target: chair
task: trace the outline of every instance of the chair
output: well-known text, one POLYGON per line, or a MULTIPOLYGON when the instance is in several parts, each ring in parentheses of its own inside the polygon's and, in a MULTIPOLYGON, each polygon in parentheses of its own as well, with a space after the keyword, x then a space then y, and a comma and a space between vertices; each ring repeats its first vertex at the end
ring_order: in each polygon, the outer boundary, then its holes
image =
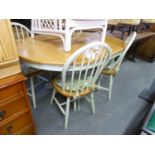
POLYGON ((108 21, 108 26, 110 30, 111 33, 114 31, 118 24, 120 20, 121 19, 111 19, 109 20, 108 21))
POLYGON ((20 40, 26 38, 30 38, 28 37, 34 38, 34 34, 25 26, 22 24, 15 22, 11 22, 14 34, 16 40, 20 40))
POLYGON ((142 33, 145 29, 145 31, 150 29, 150 26, 154 24, 155 24, 155 19, 142 19, 141 25, 141 29, 142 33))
POLYGON ((32 24, 31 28, 33 33, 41 34, 54 35, 60 37, 63 42, 65 52, 66 51, 70 51, 71 47, 71 39, 73 32, 80 30, 97 29, 102 29, 102 32, 101 41, 104 41, 106 33, 107 25, 107 20, 101 19, 96 20, 92 19, 87 20, 85 19, 81 20, 83 19, 32 19, 32 24))
MULTIPOLYGON (((36 109, 36 102, 35 87, 36 85, 34 83, 34 79, 35 75, 40 81, 46 81, 47 82, 49 81, 43 77, 39 76, 39 75, 41 72, 42 71, 31 67, 28 67, 26 64, 22 63, 21 62, 21 66, 22 72, 23 74, 30 79, 30 88, 27 89, 27 91, 28 95, 32 97, 32 101, 34 109, 36 109)), ((25 26, 19 23, 13 22, 11 22, 14 34, 16 40, 20 40, 25 38, 32 37, 33 39, 34 35, 26 26, 25 26)), ((37 85, 41 83, 42 82, 39 82, 37 85)))
POLYGON ((98 84, 96 87, 99 89, 104 90, 109 92, 108 99, 111 100, 112 89, 113 83, 113 77, 116 75, 120 68, 120 66, 128 50, 131 46, 136 37, 137 33, 135 32, 133 32, 125 41, 125 47, 124 51, 110 59, 110 61, 106 68, 102 71, 99 83, 98 84), (109 78, 109 86, 108 88, 101 86, 102 75, 108 76, 109 78))
POLYGON ((76 110, 76 101, 82 97, 86 97, 87 100, 91 103, 93 114, 95 114, 94 92, 95 88, 95 84, 100 74, 103 69, 107 64, 110 58, 111 52, 111 48, 106 44, 102 42, 95 42, 87 45, 74 52, 69 58, 66 62, 63 68, 63 70, 61 74, 61 77, 55 77, 52 81, 52 83, 54 87, 53 94, 52 92, 51 104, 52 104, 54 100, 56 104, 65 117, 65 129, 67 129, 68 123, 70 104, 72 101, 74 104, 74 110, 76 110), (57 91, 59 93, 67 98, 67 102, 61 103, 58 100, 55 96, 57 91), (90 94, 90 99, 86 96, 90 94), (65 110, 64 106, 66 106, 65 110))
POLYGON ((128 32, 128 35, 130 35, 130 33, 134 31, 138 32, 140 28, 141 19, 120 19, 119 22, 118 26, 119 24, 122 28, 122 32, 121 39, 124 39, 124 36, 125 32, 128 32))

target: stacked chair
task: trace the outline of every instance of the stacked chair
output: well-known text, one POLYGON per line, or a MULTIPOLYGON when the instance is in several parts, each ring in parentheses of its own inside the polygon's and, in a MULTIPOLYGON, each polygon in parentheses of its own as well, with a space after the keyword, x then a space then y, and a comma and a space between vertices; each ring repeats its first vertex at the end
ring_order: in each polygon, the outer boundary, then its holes
POLYGON ((100 42, 101 41, 104 41, 106 33, 107 28, 107 24, 108 20, 102 19, 95 20, 95 19, 90 20, 74 19, 32 19, 32 26, 31 28, 33 33, 40 34, 53 35, 59 37, 62 41, 64 46, 64 50, 67 52, 70 51, 71 47, 72 34, 77 31, 95 29, 101 29, 102 33, 100 42))

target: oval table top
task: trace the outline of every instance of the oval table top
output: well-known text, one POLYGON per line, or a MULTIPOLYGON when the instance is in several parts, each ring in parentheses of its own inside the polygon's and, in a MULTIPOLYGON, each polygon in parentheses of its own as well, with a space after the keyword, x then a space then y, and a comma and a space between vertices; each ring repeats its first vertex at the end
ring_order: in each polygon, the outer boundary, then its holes
MULTIPOLYGON (((17 45, 17 50, 19 54, 19 57, 25 62, 31 66, 39 69, 52 70, 56 71, 63 70, 59 68, 55 68, 56 66, 62 68, 68 58, 78 49, 86 44, 100 39, 98 38, 100 37, 98 33, 89 33, 83 32, 79 37, 75 38, 72 39, 72 47, 71 51, 67 52, 66 53, 63 49, 63 44, 61 40, 55 37, 47 35, 36 35, 35 38, 28 38, 16 41, 17 45)), ((105 42, 112 48, 113 55, 118 54, 118 53, 123 51, 124 47, 124 41, 114 37, 110 36, 106 36, 105 42)))

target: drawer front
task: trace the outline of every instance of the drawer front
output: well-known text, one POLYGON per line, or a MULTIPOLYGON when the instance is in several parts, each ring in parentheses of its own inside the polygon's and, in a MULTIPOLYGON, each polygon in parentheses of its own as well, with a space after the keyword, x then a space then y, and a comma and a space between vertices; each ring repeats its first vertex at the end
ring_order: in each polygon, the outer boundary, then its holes
POLYGON ((4 101, 5 100, 14 96, 18 94, 21 94, 22 92, 22 88, 20 83, 18 84, 16 84, 5 88, 0 90, 0 105, 2 101, 3 103, 4 101))
POLYGON ((29 113, 25 113, 27 114, 24 114, 21 116, 15 119, 9 123, 0 127, 0 134, 3 135, 15 134, 16 133, 23 128, 29 124, 33 123, 32 122, 31 117, 30 119, 29 113))
POLYGON ((34 129, 32 128, 34 127, 31 127, 29 128, 20 134, 23 135, 34 135, 35 133, 34 129))
POLYGON ((13 114, 17 114, 15 113, 19 112, 25 108, 27 108, 26 102, 25 98, 21 95, 20 95, 16 97, 15 97, 12 99, 2 104, 0 104, 0 122, 1 122, 6 119, 13 115, 13 114))

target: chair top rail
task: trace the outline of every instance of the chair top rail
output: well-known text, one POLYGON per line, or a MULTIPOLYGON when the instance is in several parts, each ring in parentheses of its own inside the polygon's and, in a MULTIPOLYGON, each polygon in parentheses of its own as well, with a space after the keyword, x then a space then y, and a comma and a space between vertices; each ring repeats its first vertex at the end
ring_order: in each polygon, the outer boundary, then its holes
POLYGON ((22 38, 25 38, 24 29, 26 32, 27 37, 29 37, 29 34, 31 38, 34 38, 34 35, 32 31, 28 29, 25 25, 15 22, 11 22, 12 27, 14 27, 17 34, 17 38, 18 40, 22 38), (21 31, 21 35, 20 37, 20 33, 21 31))
MULTIPOLYGON (((113 58, 117 60, 113 62, 112 62, 113 63, 109 65, 109 68, 112 69, 114 68, 118 71, 123 60, 127 52, 131 46, 135 39, 137 35, 136 31, 135 33, 134 31, 125 41, 125 48, 123 52, 121 52, 117 57, 113 58)), ((111 60, 113 61, 113 59, 111 60)))

